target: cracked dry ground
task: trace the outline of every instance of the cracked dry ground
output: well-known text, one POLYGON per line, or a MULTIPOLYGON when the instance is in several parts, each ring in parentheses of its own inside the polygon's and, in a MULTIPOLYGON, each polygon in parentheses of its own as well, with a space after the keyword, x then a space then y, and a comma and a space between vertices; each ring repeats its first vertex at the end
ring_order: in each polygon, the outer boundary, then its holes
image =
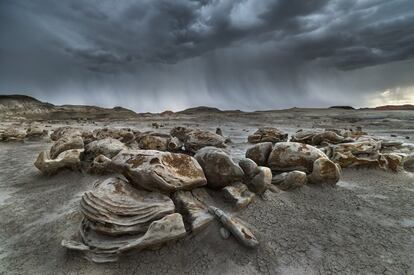
POLYGON ((94 180, 99 177, 71 172, 65 172, 50 178, 40 176, 33 164, 39 151, 51 147, 46 143, 29 142, 24 144, 0 144, 0 166, 2 170, 0 177, 0 274, 201 274, 414 274, 414 175, 407 173, 394 174, 373 170, 345 170, 342 179, 335 188, 307 186, 301 189, 289 192, 267 193, 264 198, 258 198, 246 209, 240 212, 239 216, 246 221, 261 243, 257 250, 250 250, 240 246, 233 238, 222 240, 219 233, 219 224, 215 222, 198 234, 188 236, 157 251, 146 251, 128 254, 118 263, 97 265, 84 260, 75 252, 70 252, 60 246, 61 239, 67 238, 77 230, 81 217, 78 208, 80 196, 91 187, 94 180))

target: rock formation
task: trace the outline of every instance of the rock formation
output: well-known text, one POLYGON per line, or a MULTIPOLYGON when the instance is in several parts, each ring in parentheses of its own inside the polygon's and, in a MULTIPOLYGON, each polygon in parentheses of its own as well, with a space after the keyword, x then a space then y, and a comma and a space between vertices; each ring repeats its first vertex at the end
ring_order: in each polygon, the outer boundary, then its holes
POLYGON ((251 143, 271 142, 274 143, 287 141, 288 137, 288 134, 276 128, 270 127, 262 127, 264 128, 260 128, 255 132, 252 135, 248 136, 248 142, 251 143))
POLYGON ((242 170, 231 158, 224 150, 218 148, 212 147, 204 147, 196 153, 195 158, 198 162, 202 168, 207 179, 207 186, 214 189, 220 189, 235 182, 242 180, 244 174, 242 170))
POLYGON ((207 182, 200 164, 192 157, 187 155, 153 150, 123 150, 112 159, 111 167, 116 171, 120 172, 127 178, 137 187, 152 191, 156 191, 166 193, 171 193, 180 190, 190 190, 205 185, 207 182))

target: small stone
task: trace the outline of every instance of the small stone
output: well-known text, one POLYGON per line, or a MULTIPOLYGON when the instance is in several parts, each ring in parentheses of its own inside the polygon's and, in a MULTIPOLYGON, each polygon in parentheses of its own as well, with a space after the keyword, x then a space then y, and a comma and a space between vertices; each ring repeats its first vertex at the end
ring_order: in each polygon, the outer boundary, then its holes
POLYGON ((230 233, 229 230, 225 229, 227 228, 221 227, 220 230, 220 234, 222 238, 226 240, 227 239, 230 237, 230 233))

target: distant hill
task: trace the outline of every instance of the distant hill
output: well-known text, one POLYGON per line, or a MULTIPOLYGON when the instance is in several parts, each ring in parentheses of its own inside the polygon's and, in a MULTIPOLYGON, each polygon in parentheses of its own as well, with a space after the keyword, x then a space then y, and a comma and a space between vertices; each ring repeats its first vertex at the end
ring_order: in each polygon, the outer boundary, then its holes
POLYGON ((389 105, 379 106, 372 109, 376 110, 414 110, 414 105, 408 104, 404 104, 406 105, 389 105))
POLYGON ((89 118, 93 119, 106 118, 123 118, 137 115, 136 113, 128 109, 122 107, 104 108, 95 106, 77 105, 67 105, 57 106, 50 103, 40 101, 30 96, 18 95, 0 95, 0 115, 5 116, 24 117, 36 119, 70 119, 89 118))
POLYGON ((186 109, 182 111, 176 112, 179 114, 190 114, 207 113, 217 113, 222 112, 220 109, 212 107, 202 106, 198 106, 200 107, 195 107, 186 109))
POLYGON ((355 108, 351 106, 344 106, 338 105, 340 106, 332 106, 328 108, 331 109, 339 109, 350 110, 354 110, 355 108))

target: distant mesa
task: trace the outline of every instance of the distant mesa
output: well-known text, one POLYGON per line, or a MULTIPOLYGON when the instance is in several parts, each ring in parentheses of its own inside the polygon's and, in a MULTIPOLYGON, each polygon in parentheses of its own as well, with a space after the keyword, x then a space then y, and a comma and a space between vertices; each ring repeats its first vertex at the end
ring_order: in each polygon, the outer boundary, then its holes
POLYGON ((345 106, 340 105, 336 106, 332 106, 328 108, 333 109, 338 109, 351 110, 355 110, 355 108, 351 106, 345 106))

